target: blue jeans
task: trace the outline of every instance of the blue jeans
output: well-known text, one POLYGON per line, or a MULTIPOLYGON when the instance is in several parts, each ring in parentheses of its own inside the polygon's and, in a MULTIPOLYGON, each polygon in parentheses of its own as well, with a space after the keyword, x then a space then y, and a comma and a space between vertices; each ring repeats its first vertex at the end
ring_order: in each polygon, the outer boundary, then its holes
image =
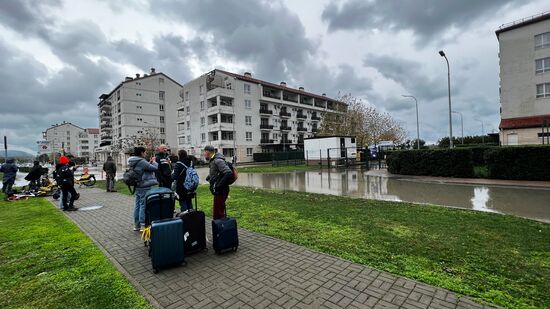
POLYGON ((185 200, 183 199, 179 199, 180 209, 181 212, 188 210, 192 210, 193 208, 192 199, 185 200))
POLYGON ((145 224, 145 196, 147 192, 148 192, 150 188, 136 188, 135 193, 135 200, 134 217, 134 221, 135 227, 138 227, 145 224))

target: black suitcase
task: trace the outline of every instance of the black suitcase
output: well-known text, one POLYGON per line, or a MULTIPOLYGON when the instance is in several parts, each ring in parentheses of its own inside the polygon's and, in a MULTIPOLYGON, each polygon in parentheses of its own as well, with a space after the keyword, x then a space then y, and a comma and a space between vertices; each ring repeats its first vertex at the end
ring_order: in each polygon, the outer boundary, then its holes
POLYGON ((147 193, 145 197, 145 225, 150 226, 152 221, 165 219, 174 217, 175 201, 175 197, 174 192, 167 188, 159 187, 161 188, 156 188, 150 189, 147 193))
POLYGON ((212 231, 213 245, 214 251, 218 254, 231 249, 231 250, 236 251, 238 247, 239 243, 238 239, 237 222, 235 218, 227 217, 227 213, 225 209, 226 217, 221 219, 212 220, 212 231))
POLYGON ((195 209, 180 213, 179 216, 184 224, 184 247, 185 255, 187 256, 192 254, 206 249, 205 215, 203 211, 199 211, 197 208, 197 198, 196 193, 191 193, 194 195, 195 205, 195 209))
POLYGON ((183 221, 178 218, 171 218, 173 219, 168 219, 153 221, 151 225, 151 234, 150 253, 153 271, 156 273, 162 268, 173 265, 185 264, 184 254, 183 235, 184 225, 183 221))

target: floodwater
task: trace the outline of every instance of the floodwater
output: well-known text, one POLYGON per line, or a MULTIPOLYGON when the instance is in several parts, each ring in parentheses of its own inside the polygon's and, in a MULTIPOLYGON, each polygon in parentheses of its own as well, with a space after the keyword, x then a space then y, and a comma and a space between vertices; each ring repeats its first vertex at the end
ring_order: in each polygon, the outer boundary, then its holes
MULTIPOLYGON (((254 187, 355 197, 359 198, 420 203, 462 208, 480 211, 508 214, 550 223, 550 189, 484 185, 472 185, 423 182, 412 178, 402 177, 390 177, 374 175, 367 175, 366 171, 360 169, 340 170, 325 170, 285 173, 240 173, 236 185, 254 187)), ((204 183, 208 172, 207 168, 197 168, 202 183, 204 183)), ((23 179, 26 173, 18 173, 16 185, 21 186, 28 183, 23 179)), ((99 181, 104 178, 100 170, 96 168, 90 168, 90 173, 94 173, 99 181)), ((119 180, 122 176, 122 171, 116 175, 119 180)))
POLYGON ((364 171, 359 169, 339 171, 335 170, 309 171, 302 172, 265 174, 241 173, 236 183, 237 185, 254 187, 346 196, 361 198, 394 201, 402 201, 462 208, 480 211, 508 214, 550 223, 550 189, 545 189, 501 186, 450 184, 421 182, 411 178, 399 178, 369 175, 364 171))

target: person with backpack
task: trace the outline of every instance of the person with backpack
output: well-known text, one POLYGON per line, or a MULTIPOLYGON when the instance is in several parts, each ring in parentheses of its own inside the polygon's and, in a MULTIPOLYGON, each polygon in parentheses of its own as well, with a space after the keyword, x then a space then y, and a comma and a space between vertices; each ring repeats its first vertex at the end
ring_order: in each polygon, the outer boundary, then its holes
POLYGON ((117 169, 116 168, 116 164, 113 159, 112 156, 108 156, 106 161, 103 166, 103 170, 106 174, 106 188, 107 192, 117 192, 115 188, 115 178, 117 169))
POLYGON ((158 165, 158 170, 157 168, 156 174, 157 180, 159 184, 159 187, 171 188, 172 178, 171 176, 172 172, 172 168, 171 163, 169 157, 169 150, 167 146, 162 144, 158 147, 158 151, 155 156, 155 160, 158 165))
POLYGON ((180 208, 180 212, 193 209, 192 199, 199 184, 199 178, 197 173, 193 166, 192 162, 188 156, 186 150, 178 150, 178 160, 175 165, 172 175, 173 183, 173 189, 177 194, 179 198, 180 208))
POLYGON ((55 179, 57 183, 61 188, 62 193, 61 197, 62 199, 63 211, 74 211, 78 209, 74 206, 74 202, 79 196, 74 187, 74 173, 71 167, 69 158, 65 156, 60 156, 58 166, 55 173, 55 179))
POLYGON ((129 171, 125 172, 124 180, 128 186, 135 185, 135 197, 134 220, 134 231, 142 231, 145 227, 145 198, 147 191, 149 191, 151 187, 158 184, 155 173, 158 169, 158 165, 153 155, 149 162, 145 159, 146 148, 142 147, 135 147, 133 155, 128 160, 129 171))
POLYGON ((14 195, 12 188, 15 182, 18 169, 17 165, 15 164, 15 160, 12 158, 8 158, 4 164, 0 167, 0 172, 4 173, 3 174, 3 180, 2 192, 6 193, 6 199, 14 195))
POLYGON ((214 197, 213 204, 213 220, 220 219, 225 217, 225 203, 229 194, 229 185, 233 176, 233 171, 227 163, 224 156, 216 151, 214 147, 209 145, 204 148, 204 154, 206 159, 209 160, 209 174, 206 180, 210 182, 210 190, 214 197))

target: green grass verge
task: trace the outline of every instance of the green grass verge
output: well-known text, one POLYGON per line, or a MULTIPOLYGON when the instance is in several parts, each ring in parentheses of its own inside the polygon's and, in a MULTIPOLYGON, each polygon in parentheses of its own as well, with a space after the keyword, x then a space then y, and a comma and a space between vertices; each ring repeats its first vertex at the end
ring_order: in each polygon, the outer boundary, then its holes
POLYGON ((290 165, 272 166, 268 165, 262 166, 238 167, 239 173, 286 173, 296 171, 304 171, 321 169, 319 165, 307 165, 301 164, 303 165, 290 165))
POLYGON ((24 201, 6 202, 2 200, 0 204, 0 308, 152 308, 146 301, 115 268, 89 238, 82 233, 79 229, 43 198, 37 198, 24 201))
MULTIPOLYGON (((549 308, 550 302, 550 225, 517 217, 433 206, 414 205, 410 203, 390 202, 294 192, 287 192, 232 186, 228 204, 229 215, 237 218, 240 227, 289 241, 306 247, 378 269, 407 277, 509 308, 549 308)), ((206 185, 198 189, 199 207, 210 217, 212 212, 212 197, 206 185)), ((128 189, 119 181, 116 186, 120 193, 128 194, 128 189)), ((98 187, 104 186, 104 182, 99 182, 98 187)))

